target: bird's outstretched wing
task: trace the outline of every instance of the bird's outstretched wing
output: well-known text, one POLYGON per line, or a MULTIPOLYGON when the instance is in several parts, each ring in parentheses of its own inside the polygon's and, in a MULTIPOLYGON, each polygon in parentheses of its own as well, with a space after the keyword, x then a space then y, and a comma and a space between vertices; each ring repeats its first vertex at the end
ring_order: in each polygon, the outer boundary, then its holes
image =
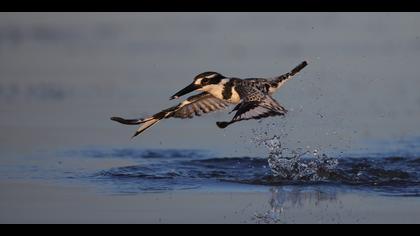
POLYGON ((203 114, 223 109, 229 106, 230 104, 211 95, 205 92, 192 96, 177 105, 164 110, 150 117, 143 119, 126 119, 119 117, 112 117, 111 120, 127 125, 140 125, 133 137, 138 135, 159 122, 160 120, 170 118, 192 118, 194 115, 199 116, 203 114))
POLYGON ((287 110, 282 106, 274 99, 269 95, 262 92, 256 89, 252 89, 247 91, 248 93, 242 102, 233 109, 237 111, 232 120, 228 122, 217 122, 218 128, 224 128, 233 123, 244 120, 259 119, 271 116, 282 116, 286 114, 287 110))
POLYGON ((193 118, 195 114, 195 116, 200 116, 203 114, 227 108, 230 104, 222 100, 215 97, 207 92, 204 92, 190 97, 186 100, 179 104, 170 117, 179 118, 193 118))

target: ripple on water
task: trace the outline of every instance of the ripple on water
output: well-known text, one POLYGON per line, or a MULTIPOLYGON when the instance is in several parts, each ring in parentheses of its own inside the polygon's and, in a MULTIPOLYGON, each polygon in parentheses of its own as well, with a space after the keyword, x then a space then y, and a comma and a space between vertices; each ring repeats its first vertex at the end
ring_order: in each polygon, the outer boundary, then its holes
POLYGON ((101 183, 105 183, 122 192, 162 191, 169 190, 206 188, 210 186, 222 186, 227 183, 239 186, 311 186, 324 185, 378 192, 384 194, 398 196, 420 196, 420 157, 415 155, 402 156, 376 153, 372 156, 343 157, 337 158, 329 157, 318 150, 308 152, 301 149, 290 150, 282 147, 279 137, 275 137, 262 141, 269 151, 268 157, 215 157, 208 152, 197 150, 171 150, 101 149, 78 151, 72 154, 83 157, 98 158, 130 158, 139 164, 108 169, 96 173, 89 178, 101 183))
POLYGON ((114 168, 102 171, 95 175, 96 179, 102 181, 107 181, 118 186, 141 191, 156 190, 166 190, 204 187, 208 185, 226 182, 241 184, 272 186, 297 185, 326 185, 347 186, 369 191, 377 191, 394 195, 418 195, 420 191, 420 166, 411 165, 412 162, 418 162, 420 158, 389 157, 379 158, 341 158, 339 162, 334 164, 334 168, 330 168, 330 164, 326 164, 328 168, 317 164, 311 169, 312 159, 300 159, 300 166, 305 166, 312 171, 304 170, 307 175, 300 174, 299 177, 286 175, 274 175, 266 158, 235 157, 233 158, 212 158, 197 160, 176 160, 170 161, 165 159, 160 162, 148 163, 125 167, 114 168))

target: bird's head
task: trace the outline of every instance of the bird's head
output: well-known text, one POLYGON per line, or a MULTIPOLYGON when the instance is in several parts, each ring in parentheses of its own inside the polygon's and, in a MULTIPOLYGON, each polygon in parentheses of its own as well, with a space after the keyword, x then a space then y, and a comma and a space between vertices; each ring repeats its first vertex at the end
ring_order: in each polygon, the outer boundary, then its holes
POLYGON ((172 96, 171 99, 175 99, 194 91, 205 91, 209 90, 209 89, 219 85, 222 85, 222 80, 226 78, 226 77, 216 72, 203 72, 205 73, 198 74, 194 79, 192 83, 172 96))

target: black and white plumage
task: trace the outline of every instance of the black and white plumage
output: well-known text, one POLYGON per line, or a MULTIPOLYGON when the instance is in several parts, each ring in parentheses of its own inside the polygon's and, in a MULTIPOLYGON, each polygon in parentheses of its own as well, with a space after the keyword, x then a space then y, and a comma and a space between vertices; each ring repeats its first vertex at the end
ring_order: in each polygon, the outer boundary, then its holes
POLYGON ((219 128, 225 128, 229 125, 244 120, 259 119, 271 116, 284 116, 288 111, 276 101, 272 96, 286 81, 290 79, 308 64, 305 60, 288 73, 270 79, 260 78, 251 78, 247 79, 231 78, 226 77, 216 72, 205 72, 200 74, 195 77, 193 83, 172 96, 171 99, 175 99, 188 93, 195 91, 203 91, 200 93, 192 96, 177 105, 164 110, 152 116, 145 119, 124 119, 120 117, 112 117, 111 120, 128 125, 141 125, 133 137, 138 135, 147 129, 158 123, 161 119, 176 118, 192 118, 203 114, 225 109, 231 105, 236 104, 235 108, 230 112, 237 111, 231 121, 216 123, 219 128))
POLYGON ((223 100, 217 98, 206 92, 202 92, 202 93, 189 97, 184 104, 181 103, 179 108, 177 108, 172 117, 179 118, 193 118, 195 114, 195 116, 201 116, 202 114, 220 110, 227 108, 230 104, 223 100))

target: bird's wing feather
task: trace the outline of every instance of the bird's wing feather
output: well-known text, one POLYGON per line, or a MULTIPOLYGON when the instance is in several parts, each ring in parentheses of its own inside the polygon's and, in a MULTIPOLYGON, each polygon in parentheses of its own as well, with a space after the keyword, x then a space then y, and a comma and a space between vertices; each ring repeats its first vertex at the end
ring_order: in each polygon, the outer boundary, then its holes
POLYGON ((231 121, 235 121, 254 119, 259 119, 271 116, 284 115, 287 113, 287 110, 283 107, 275 100, 269 95, 265 95, 262 99, 258 101, 243 101, 239 107, 237 112, 231 121))
POLYGON ((189 97, 188 99, 177 105, 164 110, 156 114, 145 119, 126 119, 119 117, 113 117, 110 119, 123 124, 130 125, 135 125, 139 124, 140 126, 136 132, 133 136, 133 138, 140 134, 149 128, 156 124, 163 119, 174 117, 175 118, 191 118, 195 115, 199 116, 204 113, 208 113, 214 111, 223 109, 229 106, 230 104, 211 95, 205 92, 189 97))
POLYGON ((282 106, 274 99, 269 95, 257 89, 247 88, 246 91, 242 91, 243 96, 244 98, 242 102, 236 107, 237 111, 233 118, 230 122, 217 122, 217 124, 220 128, 224 128, 233 123, 244 120, 259 119, 271 116, 282 116, 286 114, 287 110, 282 106))
POLYGON ((207 92, 204 92, 199 94, 192 96, 183 102, 179 104, 178 108, 174 111, 171 117, 178 118, 192 118, 195 116, 201 116, 202 114, 211 112, 224 109, 230 105, 230 104, 222 100, 215 97, 207 92))

